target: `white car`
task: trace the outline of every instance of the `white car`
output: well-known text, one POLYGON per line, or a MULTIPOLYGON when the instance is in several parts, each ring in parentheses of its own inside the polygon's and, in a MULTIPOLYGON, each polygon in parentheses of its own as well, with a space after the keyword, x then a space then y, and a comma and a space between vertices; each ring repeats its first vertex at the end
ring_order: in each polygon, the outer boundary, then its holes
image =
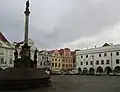
POLYGON ((46 71, 48 70, 44 71, 49 75, 50 75, 50 71, 46 71))

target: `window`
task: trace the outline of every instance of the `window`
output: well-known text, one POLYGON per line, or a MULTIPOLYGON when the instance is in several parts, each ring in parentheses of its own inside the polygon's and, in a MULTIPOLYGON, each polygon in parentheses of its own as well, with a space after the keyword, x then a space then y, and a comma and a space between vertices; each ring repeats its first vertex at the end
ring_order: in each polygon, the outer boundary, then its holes
POLYGON ((86 58, 88 58, 88 55, 86 55, 86 58))
POLYGON ((46 64, 50 66, 52 64, 50 62, 46 62, 48 63, 46 64))
POLYGON ((120 55, 119 54, 119 52, 116 52, 116 56, 120 55))
POLYGON ((101 54, 99 54, 99 57, 101 57, 101 54))
POLYGON ((90 65, 93 65, 93 61, 90 61, 90 65))
POLYGON ((103 65, 104 64, 104 60, 101 60, 101 64, 103 65))
POLYGON ((9 51, 9 55, 12 56, 13 56, 13 51, 9 51))
POLYGON ((47 59, 48 61, 48 56, 47 59))
POLYGON ((9 64, 12 64, 13 60, 11 59, 9 59, 9 64))
POLYGON ((116 64, 119 64, 119 59, 116 59, 116 64))
POLYGON ((44 56, 42 56, 42 59, 44 59, 44 56))
POLYGON ((44 61, 44 67, 46 65, 44 61))
POLYGON ((63 58, 63 63, 65 61, 63 58))
POLYGON ((53 68, 54 67, 54 63, 52 63, 53 68))
POLYGON ((107 59, 106 64, 110 64, 110 60, 108 60, 107 59))
POLYGON ((4 55, 4 53, 0 53, 0 55, 4 55))
POLYGON ((60 68, 60 64, 59 62, 59 66, 60 68))
POLYGON ((51 60, 54 61, 54 59, 51 60))
POLYGON ((83 62, 81 62, 81 65, 83 65, 83 62))
POLYGON ((57 63, 55 63, 55 67, 57 67, 57 63))
POLYGON ((0 46, 2 46, 2 43, 0 43, 0 46))
POLYGON ((99 60, 97 60, 96 63, 96 65, 99 65, 99 60))
POLYGON ((0 58, 0 64, 4 64, 4 58, 0 58))
POLYGON ((83 58, 83 56, 80 57, 83 58))
POLYGON ((64 65, 63 63, 62 67, 66 66, 64 65))
POLYGON ((42 62, 39 64, 42 65, 42 62))
POLYGON ((67 67, 68 67, 67 63, 66 66, 67 67))
POLYGON ((112 57, 112 52, 111 55, 112 57))
POLYGON ((60 59, 59 60, 60 62, 60 59))
POLYGON ((88 65, 88 61, 86 61, 86 65, 88 65))
POLYGON ((54 60, 57 61, 57 59, 54 60))
POLYGON ((107 56, 106 52, 105 54, 104 52, 104 56, 107 56))

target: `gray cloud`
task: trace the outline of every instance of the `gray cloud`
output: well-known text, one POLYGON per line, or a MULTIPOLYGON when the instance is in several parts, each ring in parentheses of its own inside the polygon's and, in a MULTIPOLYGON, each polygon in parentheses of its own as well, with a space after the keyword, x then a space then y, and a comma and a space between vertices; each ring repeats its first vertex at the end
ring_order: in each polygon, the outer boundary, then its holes
MULTIPOLYGON (((49 48, 47 49, 58 48, 63 46, 67 46, 72 48, 77 47, 75 48, 88 47, 94 45, 95 43, 99 45, 100 44, 106 42, 104 41, 113 42, 118 42, 118 38, 115 38, 116 34, 113 37, 112 33, 109 38, 108 34, 102 35, 107 32, 113 33, 115 31, 111 28, 115 25, 120 22, 120 7, 119 5, 120 1, 118 0, 66 0, 30 0, 31 2, 31 6, 30 11, 31 9, 30 22, 30 26, 29 37, 33 39, 38 47, 41 48, 49 48), (109 26, 109 30, 105 28, 109 26), (100 39, 100 37, 104 38, 105 39, 100 39), (89 39, 92 38, 91 40, 89 39)), ((18 41, 23 40, 24 34, 24 16, 23 11, 25 7, 25 0, 18 0, 20 1, 14 0, 9 1, 7 0, 0 0, 0 25, 1 25, 0 29, 7 37, 10 41, 18 41)))

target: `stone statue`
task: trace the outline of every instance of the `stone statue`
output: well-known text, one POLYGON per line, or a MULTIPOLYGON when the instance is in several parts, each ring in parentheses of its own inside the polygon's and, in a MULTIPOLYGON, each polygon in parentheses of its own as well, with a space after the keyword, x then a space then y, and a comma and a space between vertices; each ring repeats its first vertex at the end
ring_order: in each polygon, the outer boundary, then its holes
POLYGON ((15 57, 14 60, 17 60, 18 58, 18 53, 17 49, 15 49, 14 56, 15 57))
POLYGON ((18 66, 17 65, 18 56, 18 52, 16 48, 15 47, 14 58, 14 62, 13 60, 14 64, 14 67, 18 66))
POLYGON ((27 0, 26 4, 26 8, 25 12, 24 12, 26 16, 29 16, 30 13, 29 8, 29 0, 27 0))
POLYGON ((34 54, 34 61, 37 61, 37 51, 38 53, 37 47, 34 54))
POLYGON ((34 66, 36 69, 37 65, 37 51, 38 53, 37 47, 34 53, 34 66))
POLYGON ((29 0, 27 0, 26 5, 26 10, 29 10, 29 0))

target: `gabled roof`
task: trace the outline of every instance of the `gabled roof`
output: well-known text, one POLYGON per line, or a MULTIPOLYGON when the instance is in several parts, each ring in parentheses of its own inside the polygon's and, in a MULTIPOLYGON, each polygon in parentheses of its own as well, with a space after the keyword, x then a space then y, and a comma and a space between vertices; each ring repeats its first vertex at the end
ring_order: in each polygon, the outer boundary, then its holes
POLYGON ((101 47, 110 46, 110 44, 106 43, 101 47))
POLYGON ((9 43, 9 42, 1 32, 0 33, 0 40, 1 40, 5 42, 9 43))
POLYGON ((64 49, 59 49, 61 50, 58 50, 61 56, 62 55, 64 54, 64 49))

